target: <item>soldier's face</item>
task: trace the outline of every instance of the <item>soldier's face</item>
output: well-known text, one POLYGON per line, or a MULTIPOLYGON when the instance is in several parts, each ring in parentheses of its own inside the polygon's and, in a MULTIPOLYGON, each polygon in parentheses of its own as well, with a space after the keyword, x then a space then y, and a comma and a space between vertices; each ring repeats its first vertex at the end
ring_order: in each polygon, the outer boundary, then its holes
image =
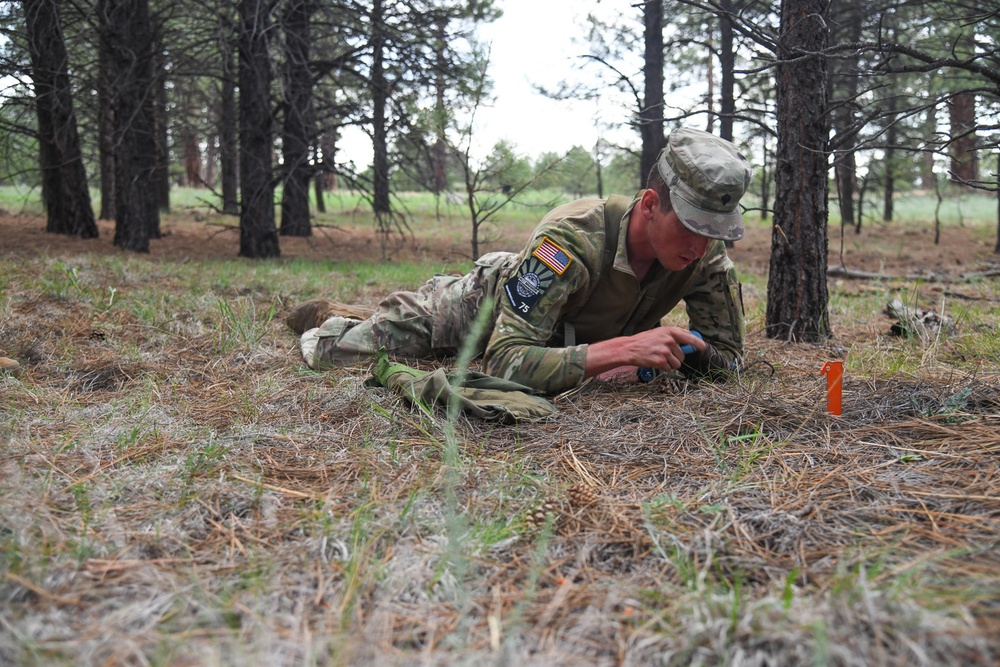
POLYGON ((683 225, 674 211, 665 215, 658 208, 654 208, 650 239, 659 262, 664 268, 673 271, 683 270, 691 263, 703 257, 712 239, 692 232, 683 225))

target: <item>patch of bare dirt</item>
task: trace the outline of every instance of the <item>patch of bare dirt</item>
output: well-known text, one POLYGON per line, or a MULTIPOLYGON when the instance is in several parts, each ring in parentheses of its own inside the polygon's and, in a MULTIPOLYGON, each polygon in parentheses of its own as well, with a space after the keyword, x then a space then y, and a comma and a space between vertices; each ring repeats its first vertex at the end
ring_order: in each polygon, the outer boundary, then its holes
MULTIPOLYGON (((931 277, 956 277, 975 272, 1000 268, 1000 256, 993 253, 994 239, 982 238, 973 227, 948 227, 943 230, 940 243, 935 245, 933 230, 905 224, 881 225, 868 225, 860 234, 847 229, 842 242, 839 227, 830 227, 828 264, 832 267, 844 264, 848 269, 897 276, 919 273, 931 277)), ((285 259, 372 261, 419 259, 457 260, 469 255, 468 239, 440 238, 415 227, 412 236, 393 235, 384 248, 374 227, 316 227, 312 238, 280 237, 281 256, 285 259)), ((237 257, 239 252, 239 233, 234 218, 210 215, 197 220, 189 213, 165 216, 161 225, 164 237, 151 241, 149 259, 228 259, 237 257)), ((100 238, 87 240, 45 232, 45 219, 40 216, 0 215, 0 233, 5 251, 28 255, 69 255, 81 253, 117 254, 123 252, 113 245, 114 222, 99 221, 100 238)), ((748 227, 746 236, 729 253, 742 271, 766 276, 771 250, 771 227, 752 223, 748 227)), ((524 234, 507 234, 503 240, 490 246, 489 250, 518 250, 524 234)))
MULTIPOLYGON (((468 241, 460 244, 421 238, 419 234, 405 237, 397 233, 390 236, 384 246, 374 228, 362 229, 352 226, 326 226, 314 228, 313 236, 305 238, 282 236, 280 240, 281 258, 286 259, 364 261, 423 259, 457 260, 468 253, 468 241)), ((166 215, 161 223, 162 238, 150 240, 150 260, 235 259, 239 254, 239 230, 233 217, 208 216, 199 221, 188 215, 166 215)), ((0 215, 0 234, 4 238, 2 251, 27 256, 57 256, 89 253, 113 255, 125 252, 113 245, 115 222, 98 220, 99 238, 84 239, 46 232, 44 217, 0 215)))

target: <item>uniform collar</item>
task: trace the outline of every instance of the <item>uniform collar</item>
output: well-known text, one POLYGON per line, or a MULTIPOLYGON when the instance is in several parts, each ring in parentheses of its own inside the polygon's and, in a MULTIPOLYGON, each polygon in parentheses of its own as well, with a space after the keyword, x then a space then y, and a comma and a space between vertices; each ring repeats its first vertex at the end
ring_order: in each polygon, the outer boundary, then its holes
POLYGON ((621 271, 634 276, 635 275, 630 265, 627 250, 627 242, 628 230, 630 225, 631 213, 635 205, 638 203, 639 199, 635 198, 628 207, 620 221, 617 245, 613 266, 615 270, 621 271))

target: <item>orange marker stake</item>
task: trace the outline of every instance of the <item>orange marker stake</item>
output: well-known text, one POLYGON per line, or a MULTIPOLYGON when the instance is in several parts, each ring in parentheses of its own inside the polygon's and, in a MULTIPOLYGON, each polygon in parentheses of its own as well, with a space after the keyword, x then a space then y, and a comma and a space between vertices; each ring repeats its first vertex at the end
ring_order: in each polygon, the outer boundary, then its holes
POLYGON ((821 369, 821 374, 827 374, 827 408, 829 413, 840 416, 842 413, 842 387, 843 365, 843 361, 827 361, 821 369))

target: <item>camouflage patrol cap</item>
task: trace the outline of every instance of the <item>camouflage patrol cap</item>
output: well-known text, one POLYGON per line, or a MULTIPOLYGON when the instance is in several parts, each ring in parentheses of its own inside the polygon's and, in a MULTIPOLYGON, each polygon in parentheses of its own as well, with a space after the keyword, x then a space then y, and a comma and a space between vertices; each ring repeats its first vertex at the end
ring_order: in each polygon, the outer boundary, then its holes
POLYGON ((689 128, 682 128, 672 131, 657 161, 658 171, 669 188, 671 203, 678 217, 686 228, 702 236, 729 241, 742 239, 744 232, 743 220, 738 205, 751 180, 751 168, 747 160, 732 143, 706 132, 689 128))

